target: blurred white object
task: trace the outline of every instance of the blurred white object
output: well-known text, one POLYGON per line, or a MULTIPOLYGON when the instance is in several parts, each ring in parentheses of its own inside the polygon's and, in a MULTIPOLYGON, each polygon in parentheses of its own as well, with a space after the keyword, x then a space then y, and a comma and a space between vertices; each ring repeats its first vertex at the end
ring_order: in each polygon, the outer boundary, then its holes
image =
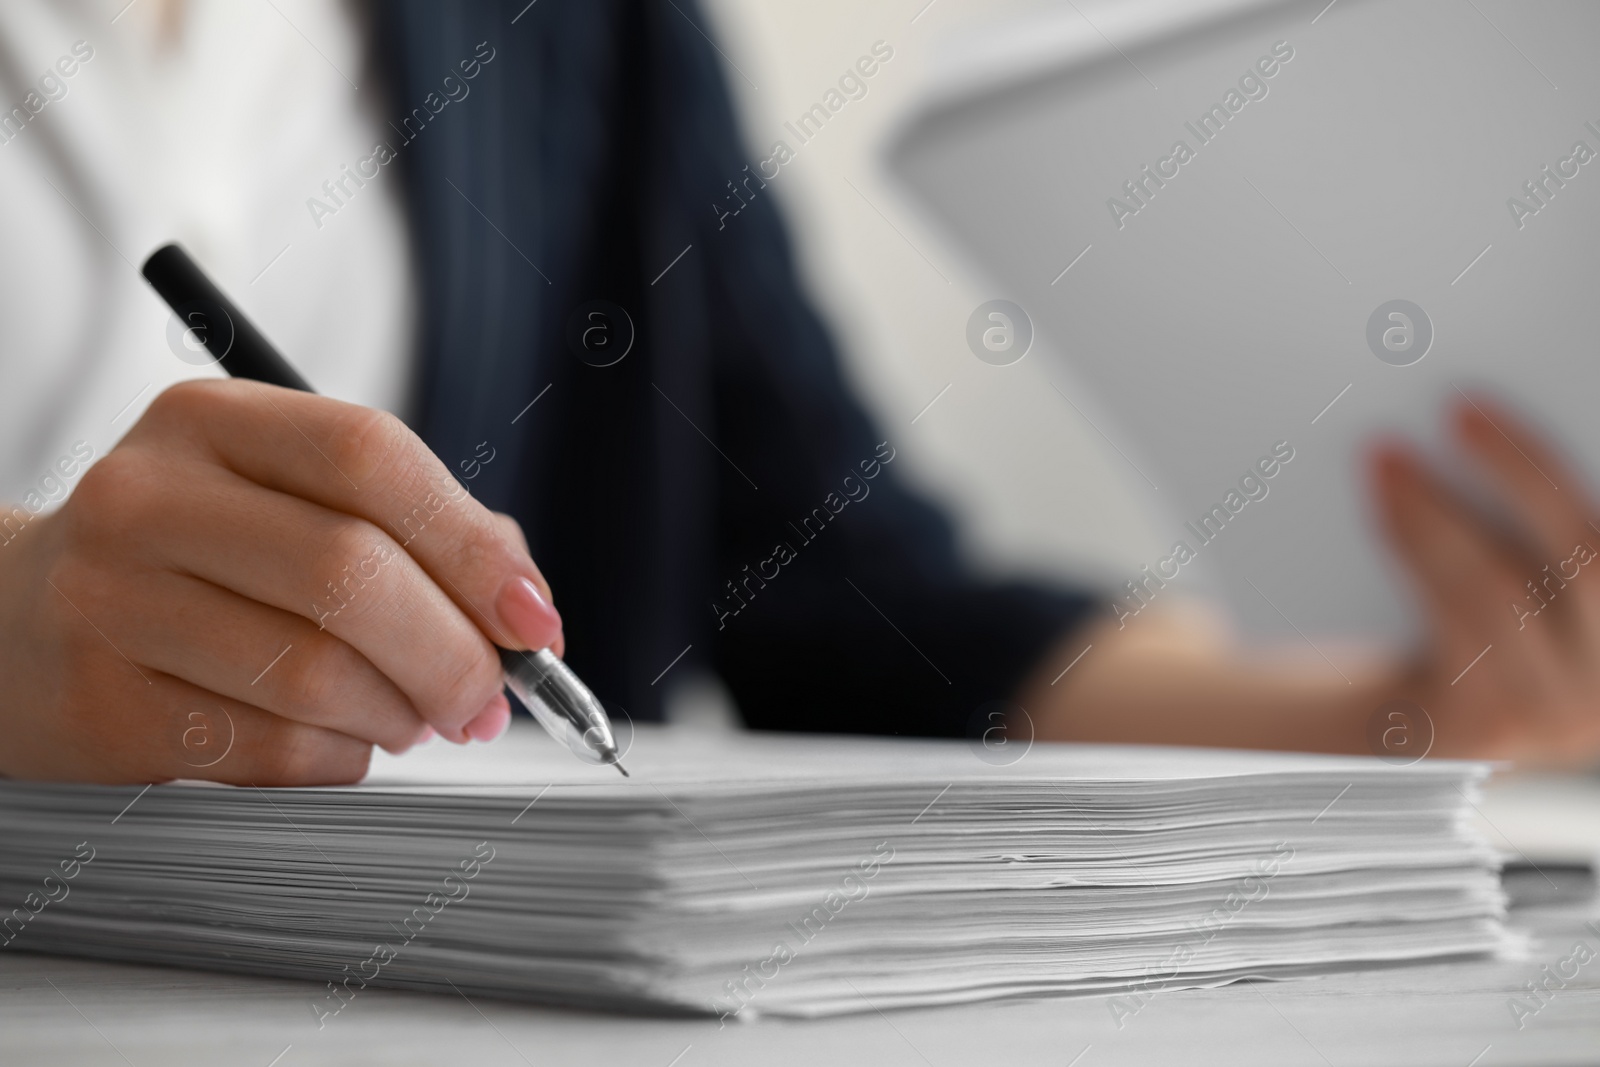
POLYGON ((201 357, 185 361, 168 346, 169 312, 135 269, 156 246, 180 240, 250 316, 328 395, 398 411, 405 395, 412 334, 411 265, 395 167, 366 182, 335 217, 316 219, 306 205, 382 142, 399 142, 376 112, 376 78, 364 78, 361 26, 347 5, 291 0, 262 4, 194 0, 179 6, 176 24, 163 24, 171 5, 94 0, 55 4, 29 0, 0 6, 0 108, 20 104, 62 54, 90 52, 55 98, 0 149, 0 314, 0 502, 21 503, 77 441, 98 457, 108 451, 162 389, 179 380, 220 374, 201 357))
POLYGON ((1496 775, 1485 787, 1484 796, 1477 806, 1477 821, 1485 837, 1502 852, 1509 862, 1519 861, 1534 866, 1600 866, 1600 779, 1587 775, 1526 772, 1496 775))
POLYGON ((1600 373, 1592 352, 1600 311, 1591 291, 1600 261, 1600 188, 1587 155, 1600 150, 1600 116, 1576 103, 1600 97, 1600 72, 1589 54, 1600 29, 1600 6, 1577 3, 1524 4, 1342 1, 1336 4, 1138 4, 1084 15, 1073 9, 956 43, 946 90, 904 126, 891 154, 895 171, 1031 316, 1037 331, 1112 415, 1100 428, 1126 457, 1125 479, 1153 481, 1168 512, 1169 545, 1184 540, 1221 570, 1229 602, 1247 630, 1285 635, 1362 634, 1397 637, 1410 631, 1405 582, 1376 541, 1359 462, 1363 441, 1384 430, 1437 440, 1436 413, 1462 389, 1486 384, 1532 414, 1594 474, 1600 455, 1600 423, 1591 413, 1600 373), (1297 454, 1264 500, 1232 514, 1223 532, 1202 548, 1188 528, 1234 489, 1240 470, 1284 440, 1297 454))

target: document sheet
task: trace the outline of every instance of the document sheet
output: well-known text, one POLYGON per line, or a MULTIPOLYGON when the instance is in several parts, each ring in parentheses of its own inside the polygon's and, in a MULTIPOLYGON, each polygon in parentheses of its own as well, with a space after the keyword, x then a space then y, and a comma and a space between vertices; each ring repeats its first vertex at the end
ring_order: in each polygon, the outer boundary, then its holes
POLYGON ((494 745, 457 748, 436 742, 403 757, 379 756, 367 781, 355 787, 264 789, 181 783, 141 788, 0 782, 0 942, 5 948, 312 978, 311 1009, 327 1023, 373 984, 637 1010, 809 1016, 996 998, 1123 990, 1129 1012, 1167 989, 1489 953, 1509 947, 1496 856, 1470 820, 1486 766, 1440 760, 1399 767, 1374 759, 1206 750, 1036 744, 1005 767, 966 742, 704 733, 638 728, 626 758, 632 778, 580 763, 526 723, 494 745))

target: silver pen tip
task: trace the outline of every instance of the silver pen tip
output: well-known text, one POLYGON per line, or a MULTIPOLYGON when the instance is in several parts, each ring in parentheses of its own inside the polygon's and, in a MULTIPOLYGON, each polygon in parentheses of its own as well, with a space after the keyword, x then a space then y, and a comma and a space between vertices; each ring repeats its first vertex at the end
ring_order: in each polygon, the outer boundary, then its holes
POLYGON ((631 777, 624 767, 619 759, 614 759, 612 763, 624 777, 631 777))

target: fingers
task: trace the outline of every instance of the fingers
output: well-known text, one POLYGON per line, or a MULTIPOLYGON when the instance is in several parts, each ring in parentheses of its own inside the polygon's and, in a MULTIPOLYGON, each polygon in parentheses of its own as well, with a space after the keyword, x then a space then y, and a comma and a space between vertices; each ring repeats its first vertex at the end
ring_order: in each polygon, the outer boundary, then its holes
POLYGON ((1394 447, 1381 451, 1374 466, 1379 507, 1387 533, 1419 589, 1432 623, 1430 652, 1417 676, 1418 695, 1438 717, 1437 754, 1541 760, 1592 752, 1600 726, 1594 695, 1600 676, 1594 666, 1594 650, 1600 642, 1593 592, 1557 578, 1535 587, 1542 570, 1529 549, 1573 517, 1569 502, 1518 483, 1535 464, 1556 478, 1568 477, 1555 456, 1509 419, 1497 429, 1500 415, 1483 409, 1459 415, 1470 445, 1503 490, 1518 523, 1544 530, 1533 539, 1513 542, 1407 453, 1394 447), (1486 438, 1485 430, 1501 437, 1500 444, 1486 438))
POLYGON ((181 726, 172 776, 262 787, 352 784, 366 776, 373 745, 333 730, 293 721, 214 694, 170 676, 153 676, 156 692, 152 693, 172 713, 189 707, 177 724, 181 726), (209 701, 216 713, 198 710, 198 705, 209 701))
POLYGON ((1469 397, 1456 413, 1457 432, 1464 444, 1514 511, 1517 521, 1538 554, 1525 569, 1523 589, 1533 609, 1548 600, 1556 610, 1553 616, 1574 622, 1576 631, 1566 635, 1567 646, 1584 654, 1600 636, 1600 580, 1578 581, 1584 567, 1596 557, 1600 534, 1590 518, 1591 512, 1581 477, 1569 467, 1563 457, 1506 408, 1487 397, 1469 397))
POLYGON ((140 784, 186 778, 265 787, 345 784, 359 781, 367 773, 372 747, 369 743, 322 727, 295 722, 147 668, 133 680, 124 662, 101 659, 101 670, 88 670, 74 680, 74 698, 64 704, 59 725, 63 742, 50 751, 50 760, 38 763, 30 777, 100 781, 112 784, 140 784), (106 701, 107 693, 118 693, 116 701, 106 701), (104 744, 107 737, 117 738, 114 745, 104 744))
POLYGON ((474 502, 414 435, 391 417, 329 400, 242 382, 193 382, 169 389, 117 448, 83 474, 72 497, 27 543, 34 557, 18 571, 33 617, 8 629, 7 677, 38 728, 8 748, 6 774, 137 783, 192 776, 257 786, 353 782, 364 775, 374 744, 400 751, 433 727, 446 738, 492 740, 510 718, 497 655, 486 633, 510 648, 560 647, 560 619, 518 527, 474 502))
MULTIPOLYGON (((1380 512, 1389 538, 1417 586, 1444 646, 1455 646, 1450 654, 1471 653, 1524 624, 1514 606, 1521 598, 1521 571, 1527 566, 1498 541, 1493 531, 1406 452, 1388 447, 1377 454, 1374 471, 1380 512)), ((1525 683, 1530 686, 1560 676, 1559 666, 1543 641, 1531 640, 1519 644, 1517 662, 1527 664, 1525 683)))
POLYGON ((1576 544, 1591 541, 1600 535, 1590 524, 1588 503, 1580 479, 1558 454, 1515 416, 1486 397, 1470 397, 1454 413, 1457 433, 1464 445, 1516 511, 1541 553, 1553 561, 1570 557, 1576 544))
POLYGON ((303 618, 189 576, 165 571, 130 576, 124 587, 124 608, 132 617, 107 617, 103 623, 120 633, 119 647, 136 663, 291 720, 332 730, 398 753, 421 741, 428 726, 399 688, 353 647, 303 618), (159 613, 146 610, 153 604, 163 605, 159 613))
POLYGON ((1375 456, 1374 471, 1379 509, 1388 536, 1431 610, 1460 622, 1453 609, 1463 600, 1462 591, 1467 582, 1494 568, 1497 561, 1461 527, 1447 499, 1411 455, 1397 447, 1383 447, 1375 456))
MULTIPOLYGON (((506 537, 521 547, 524 552, 528 552, 528 544, 524 533, 519 523, 509 515, 493 511, 490 516, 506 537)), ((536 574, 533 578, 534 585, 544 601, 553 608, 554 601, 548 584, 542 574, 536 574)), ((559 657, 564 655, 564 635, 558 631, 554 641, 547 646, 559 657)), ((541 607, 533 606, 531 610, 542 611, 541 607)), ((502 605, 502 611, 507 609, 502 605)))
MULTIPOLYGON (((498 657, 486 637, 393 539, 370 523, 258 486, 213 465, 198 463, 170 470, 157 488, 134 489, 134 500, 116 500, 117 489, 84 481, 96 505, 124 514, 141 535, 142 550, 151 566, 181 572, 283 612, 297 614, 349 646, 395 685, 418 714, 448 740, 466 740, 465 726, 484 710, 503 687, 498 657)), ((331 670, 360 667, 353 659, 341 662, 331 656, 321 664, 331 670)), ((309 677, 302 682, 308 693, 316 693, 317 682, 309 677)), ((297 662, 287 673, 296 678, 302 665, 297 662)), ((117 461, 124 466, 139 462, 136 458, 117 461)))
POLYGON ((316 396, 243 381, 196 381, 176 386, 161 395, 140 425, 141 434, 183 436, 208 450, 224 465, 256 484, 362 519, 391 535, 450 598, 496 641, 512 648, 544 648, 560 634, 559 618, 540 585, 542 577, 523 546, 451 476, 443 463, 408 429, 392 415, 316 396))
POLYGON ((511 705, 503 692, 496 695, 479 715, 467 725, 466 732, 472 739, 482 742, 491 742, 500 737, 508 727, 512 716, 511 705))
MULTIPOLYGON (((511 515, 500 512, 490 512, 491 518, 504 536, 518 546, 522 552, 531 556, 531 552, 524 532, 518 522, 511 515)), ((537 574, 533 578, 545 597, 553 603, 551 592, 542 574, 537 574)))

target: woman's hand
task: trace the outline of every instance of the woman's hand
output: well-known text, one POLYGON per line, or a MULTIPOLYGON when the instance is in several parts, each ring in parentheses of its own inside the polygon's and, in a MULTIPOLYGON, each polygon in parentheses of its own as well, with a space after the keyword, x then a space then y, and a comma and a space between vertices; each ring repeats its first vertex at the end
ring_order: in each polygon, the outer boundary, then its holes
POLYGON ((435 731, 452 742, 497 737, 510 717, 493 643, 523 649, 560 645, 560 619, 515 522, 482 508, 399 420, 382 412, 246 381, 195 381, 166 390, 120 444, 90 469, 59 512, 34 519, 0 550, 0 775, 140 784, 180 777, 264 785, 351 782, 364 776, 373 745, 400 752, 435 731))
POLYGON ((1600 517, 1573 471, 1519 419, 1484 397, 1472 397, 1454 411, 1455 436, 1503 507, 1494 521, 1466 502, 1404 445, 1384 445, 1374 454, 1372 475, 1383 526, 1415 584, 1427 625, 1422 647, 1412 656, 1375 655, 1333 677, 1321 661, 1247 654, 1230 641, 1220 620, 1165 604, 1129 625, 1112 619, 1067 636, 1018 696, 1041 739, 1292 749, 1408 757, 1426 748, 1433 756, 1508 759, 1523 765, 1591 766, 1600 760, 1600 517), (1402 718, 1404 748, 1390 743, 1388 712, 1398 700, 1419 707, 1427 716, 1402 718))
POLYGON ((1525 764, 1585 765, 1600 757, 1600 518, 1578 477, 1557 452, 1505 408, 1476 395, 1453 411, 1455 435, 1503 506, 1509 520, 1504 529, 1481 516, 1407 450, 1395 445, 1381 448, 1374 460, 1374 480, 1386 531, 1414 581, 1428 624, 1427 641, 1412 675, 1401 684, 1401 695, 1420 705, 1433 721, 1435 755, 1509 758, 1525 764))

